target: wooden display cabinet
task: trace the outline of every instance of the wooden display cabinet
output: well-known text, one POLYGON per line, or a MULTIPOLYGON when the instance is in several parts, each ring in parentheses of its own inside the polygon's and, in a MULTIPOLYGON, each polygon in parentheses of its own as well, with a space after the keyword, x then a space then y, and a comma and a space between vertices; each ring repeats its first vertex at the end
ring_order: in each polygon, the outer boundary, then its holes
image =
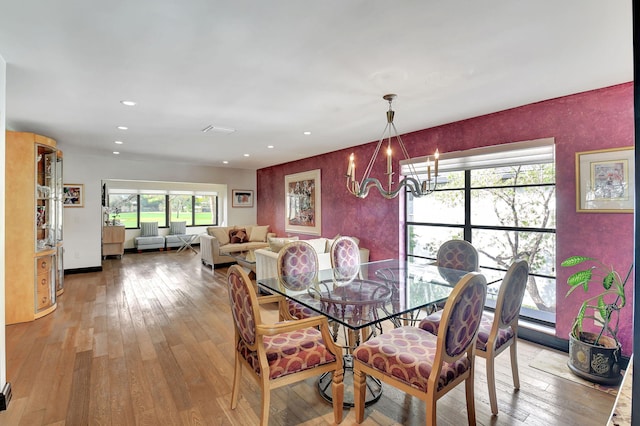
POLYGON ((6 324, 31 321, 52 312, 56 307, 56 293, 59 277, 58 252, 62 250, 61 231, 61 187, 62 177, 57 175, 61 170, 58 163, 62 158, 57 149, 55 140, 31 133, 6 131, 5 220, 5 267, 5 298, 6 324))

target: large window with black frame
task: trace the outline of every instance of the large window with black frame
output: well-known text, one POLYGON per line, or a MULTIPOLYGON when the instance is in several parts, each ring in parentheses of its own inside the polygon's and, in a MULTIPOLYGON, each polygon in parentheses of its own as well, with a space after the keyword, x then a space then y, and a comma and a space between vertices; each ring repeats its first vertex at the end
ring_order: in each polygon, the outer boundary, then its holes
MULTIPOLYGON (((555 288, 555 211, 555 172, 553 140, 546 139, 451 154, 440 161, 437 190, 431 194, 415 199, 409 192, 405 198, 406 248, 408 259, 415 258, 435 259, 439 245, 450 239, 463 239, 472 243, 479 253, 481 267, 506 270, 517 257, 527 260, 530 266, 530 276, 520 316, 549 325, 555 324, 556 293, 555 288)), ((494 307, 497 289, 488 289, 487 307, 494 307)))

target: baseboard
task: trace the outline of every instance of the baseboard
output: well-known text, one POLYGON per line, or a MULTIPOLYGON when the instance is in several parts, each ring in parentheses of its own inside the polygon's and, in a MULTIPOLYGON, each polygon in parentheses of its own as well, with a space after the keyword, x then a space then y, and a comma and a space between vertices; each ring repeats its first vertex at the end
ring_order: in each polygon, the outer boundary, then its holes
POLYGON ((96 266, 94 267, 81 268, 69 269, 65 269, 64 271, 64 275, 79 274, 83 273, 100 272, 103 270, 102 266, 96 266))
POLYGON ((4 387, 2 391, 2 393, 0 393, 0 411, 2 411, 6 410, 11 399, 12 395, 11 385, 8 381, 4 387))

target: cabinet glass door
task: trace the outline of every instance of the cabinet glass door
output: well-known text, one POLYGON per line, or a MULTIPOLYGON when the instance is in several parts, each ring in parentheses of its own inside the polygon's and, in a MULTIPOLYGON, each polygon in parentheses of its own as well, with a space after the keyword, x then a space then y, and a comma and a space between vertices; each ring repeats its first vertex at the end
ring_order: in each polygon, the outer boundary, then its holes
POLYGON ((46 250, 55 247, 56 243, 55 233, 56 213, 55 197, 57 196, 56 191, 56 151, 47 146, 37 145, 36 156, 36 186, 35 190, 36 196, 36 251, 46 250))

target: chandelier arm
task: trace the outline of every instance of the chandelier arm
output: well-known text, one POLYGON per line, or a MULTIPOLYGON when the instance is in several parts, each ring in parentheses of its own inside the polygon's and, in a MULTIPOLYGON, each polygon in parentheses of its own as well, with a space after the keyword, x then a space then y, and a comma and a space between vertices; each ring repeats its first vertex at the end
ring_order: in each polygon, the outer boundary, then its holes
POLYGON ((374 164, 375 160, 377 157, 384 139, 384 135, 387 130, 389 126, 388 122, 384 130, 383 129, 382 135, 368 164, 365 170, 363 177, 363 181, 368 178, 370 174, 374 164))
POLYGON ((417 198, 432 193, 434 189, 430 189, 423 192, 420 182, 411 177, 406 177, 398 183, 398 187, 393 191, 386 191, 378 179, 374 178, 368 178, 362 181, 361 185, 358 192, 354 194, 360 198, 366 198, 371 187, 376 187, 384 198, 391 199, 396 198, 404 186, 411 192, 413 196, 417 198))

